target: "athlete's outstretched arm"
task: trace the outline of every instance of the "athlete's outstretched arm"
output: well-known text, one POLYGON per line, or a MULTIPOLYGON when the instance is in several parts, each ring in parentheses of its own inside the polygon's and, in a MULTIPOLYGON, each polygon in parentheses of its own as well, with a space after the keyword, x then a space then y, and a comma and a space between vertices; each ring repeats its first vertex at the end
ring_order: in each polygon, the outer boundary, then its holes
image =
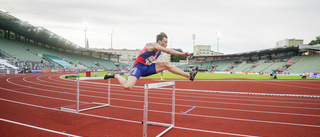
POLYGON ((155 43, 152 45, 154 49, 160 51, 173 55, 180 55, 186 57, 190 56, 191 55, 187 52, 182 52, 184 53, 180 52, 176 51, 176 50, 165 48, 156 43, 155 43))

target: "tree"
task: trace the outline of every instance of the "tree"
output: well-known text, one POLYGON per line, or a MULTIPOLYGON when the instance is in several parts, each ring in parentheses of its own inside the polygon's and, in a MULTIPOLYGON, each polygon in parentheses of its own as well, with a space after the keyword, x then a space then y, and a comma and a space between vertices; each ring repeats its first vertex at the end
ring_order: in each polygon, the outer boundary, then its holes
POLYGON ((315 45, 320 44, 320 36, 317 36, 316 39, 311 41, 308 45, 315 45))
MULTIPOLYGON (((186 57, 177 55, 171 55, 171 59, 170 57, 171 62, 179 62, 181 60, 186 60, 186 57)), ((173 49, 180 52, 184 52, 180 49, 173 49)))

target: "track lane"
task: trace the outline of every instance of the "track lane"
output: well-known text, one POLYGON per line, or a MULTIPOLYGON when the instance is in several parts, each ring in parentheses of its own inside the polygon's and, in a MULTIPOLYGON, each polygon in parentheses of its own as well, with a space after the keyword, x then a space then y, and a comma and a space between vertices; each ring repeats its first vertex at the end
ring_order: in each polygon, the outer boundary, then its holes
MULTIPOLYGON (((164 98, 166 96, 155 96, 155 98, 164 98)), ((191 113, 195 111, 193 110, 191 111, 189 112, 191 113)), ((198 97, 199 99, 203 99, 204 98, 198 97)), ((158 101, 159 100, 155 101, 158 102, 158 101)), ((187 108, 189 107, 184 107, 186 108, 187 108)), ((186 110, 184 108, 182 109, 186 110)), ((183 99, 185 98, 180 98, 183 99)), ((132 97, 131 99, 133 99, 132 97)), ((196 102, 195 100, 194 102, 196 102)), ((121 111, 120 109, 119 111, 121 111)), ((39 81, 39 80, 38 79, 38 81, 39 81)), ((120 103, 120 102, 119 101, 119 103, 120 103)), ((232 105, 231 104, 231 106, 232 106, 232 105)), ((195 110, 196 110, 196 109, 195 108, 195 110)), ((161 117, 161 116, 160 115, 160 117, 161 117)))

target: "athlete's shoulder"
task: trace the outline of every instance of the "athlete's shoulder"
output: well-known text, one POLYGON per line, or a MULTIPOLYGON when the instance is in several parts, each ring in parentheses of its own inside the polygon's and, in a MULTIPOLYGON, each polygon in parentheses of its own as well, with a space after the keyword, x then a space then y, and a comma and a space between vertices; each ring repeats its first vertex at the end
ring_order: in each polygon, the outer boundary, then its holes
POLYGON ((156 46, 159 44, 155 43, 147 43, 145 47, 144 46, 144 50, 146 50, 150 52, 154 52, 157 51, 156 48, 156 46))

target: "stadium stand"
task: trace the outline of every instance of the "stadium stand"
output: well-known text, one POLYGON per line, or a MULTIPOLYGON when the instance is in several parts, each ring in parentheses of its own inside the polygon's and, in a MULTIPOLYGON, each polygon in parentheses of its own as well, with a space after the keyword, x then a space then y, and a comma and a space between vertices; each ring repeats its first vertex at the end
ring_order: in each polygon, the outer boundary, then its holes
POLYGON ((316 54, 318 55, 308 56, 304 56, 299 58, 301 59, 295 59, 299 61, 296 62, 290 67, 286 70, 283 72, 295 73, 312 72, 319 72, 320 70, 320 54, 316 54))
POLYGON ((270 66, 266 68, 259 72, 270 72, 270 70, 277 70, 282 67, 282 66, 286 64, 286 62, 274 62, 276 63, 272 63, 270 66))
POLYGON ((288 62, 294 62, 295 63, 304 57, 305 56, 295 56, 291 58, 290 58, 288 62))
POLYGON ((40 26, 34 26, 30 24, 30 23, 15 17, 8 13, 0 11, 0 16, 1 20, 0 25, 0 52, 1 58, 6 59, 12 64, 22 69, 67 69, 72 69, 72 71, 78 69, 84 70, 93 69, 95 70, 116 69, 115 62, 113 61, 119 61, 119 55, 114 53, 99 51, 92 49, 83 48, 76 44, 40 26))
POLYGON ((0 39, 1 50, 9 55, 10 55, 14 58, 19 59, 22 61, 36 61, 41 62, 42 58, 34 54, 29 51, 27 51, 31 49, 27 49, 11 41, 1 38, 0 39))
POLYGON ((238 64, 236 67, 232 69, 232 71, 239 72, 245 72, 245 70, 250 68, 250 66, 251 68, 253 64, 241 63, 242 64, 238 64))
POLYGON ((56 63, 64 67, 73 67, 73 65, 72 65, 67 62, 56 56, 44 54, 43 56, 56 63))
POLYGON ((212 64, 212 61, 208 61, 200 63, 201 67, 204 68, 210 68, 212 64))
POLYGON ((194 65, 195 67, 195 64, 184 64, 176 66, 178 68, 185 71, 188 71, 189 67, 189 65, 194 65))
POLYGON ((231 67, 235 60, 217 60, 215 61, 211 64, 216 65, 215 69, 213 70, 218 71, 225 71, 230 67, 231 67))
POLYGON ((268 67, 272 65, 272 63, 259 63, 261 64, 256 64, 258 65, 254 67, 250 70, 247 71, 251 72, 260 72, 268 67))
MULTIPOLYGON (((14 63, 17 64, 26 64, 26 62, 32 62, 32 65, 27 65, 30 66, 46 66, 48 67, 39 67, 42 68, 47 68, 50 66, 49 68, 56 68, 59 64, 60 68, 71 67, 77 66, 78 68, 101 69, 117 69, 115 65, 114 66, 114 62, 102 59, 90 57, 88 56, 78 54, 70 53, 65 52, 53 49, 48 49, 50 48, 35 45, 30 43, 13 41, 2 38, 0 38, 1 52, 4 54, 9 55, 9 58, 13 58, 19 61, 22 61, 22 63, 14 63), (35 65, 34 63, 39 63, 41 62, 47 64, 53 63, 57 65, 55 65, 35 65)), ((19 66, 21 65, 16 65, 19 66)), ((30 67, 33 68, 35 67, 30 67)))
MULTIPOLYGON (((192 65, 204 68, 205 67, 211 68, 211 63, 212 63, 213 67, 212 71, 222 71, 229 72, 227 71, 238 72, 248 72, 261 73, 259 72, 269 73, 271 69, 272 70, 284 69, 284 71, 282 72, 289 73, 300 73, 300 74, 304 72, 319 72, 320 70, 320 54, 315 54, 317 55, 307 56, 298 56, 288 57, 270 60, 266 59, 257 60, 253 61, 246 60, 242 61, 230 59, 231 60, 217 60, 212 62, 211 61, 192 63, 194 64, 187 64, 176 66, 179 68, 185 70, 187 69, 189 65, 192 65), (292 66, 287 67, 287 62, 293 62, 292 66), (234 66, 231 66, 236 62, 238 63, 234 66)), ((211 69, 207 70, 211 71, 211 69)))

